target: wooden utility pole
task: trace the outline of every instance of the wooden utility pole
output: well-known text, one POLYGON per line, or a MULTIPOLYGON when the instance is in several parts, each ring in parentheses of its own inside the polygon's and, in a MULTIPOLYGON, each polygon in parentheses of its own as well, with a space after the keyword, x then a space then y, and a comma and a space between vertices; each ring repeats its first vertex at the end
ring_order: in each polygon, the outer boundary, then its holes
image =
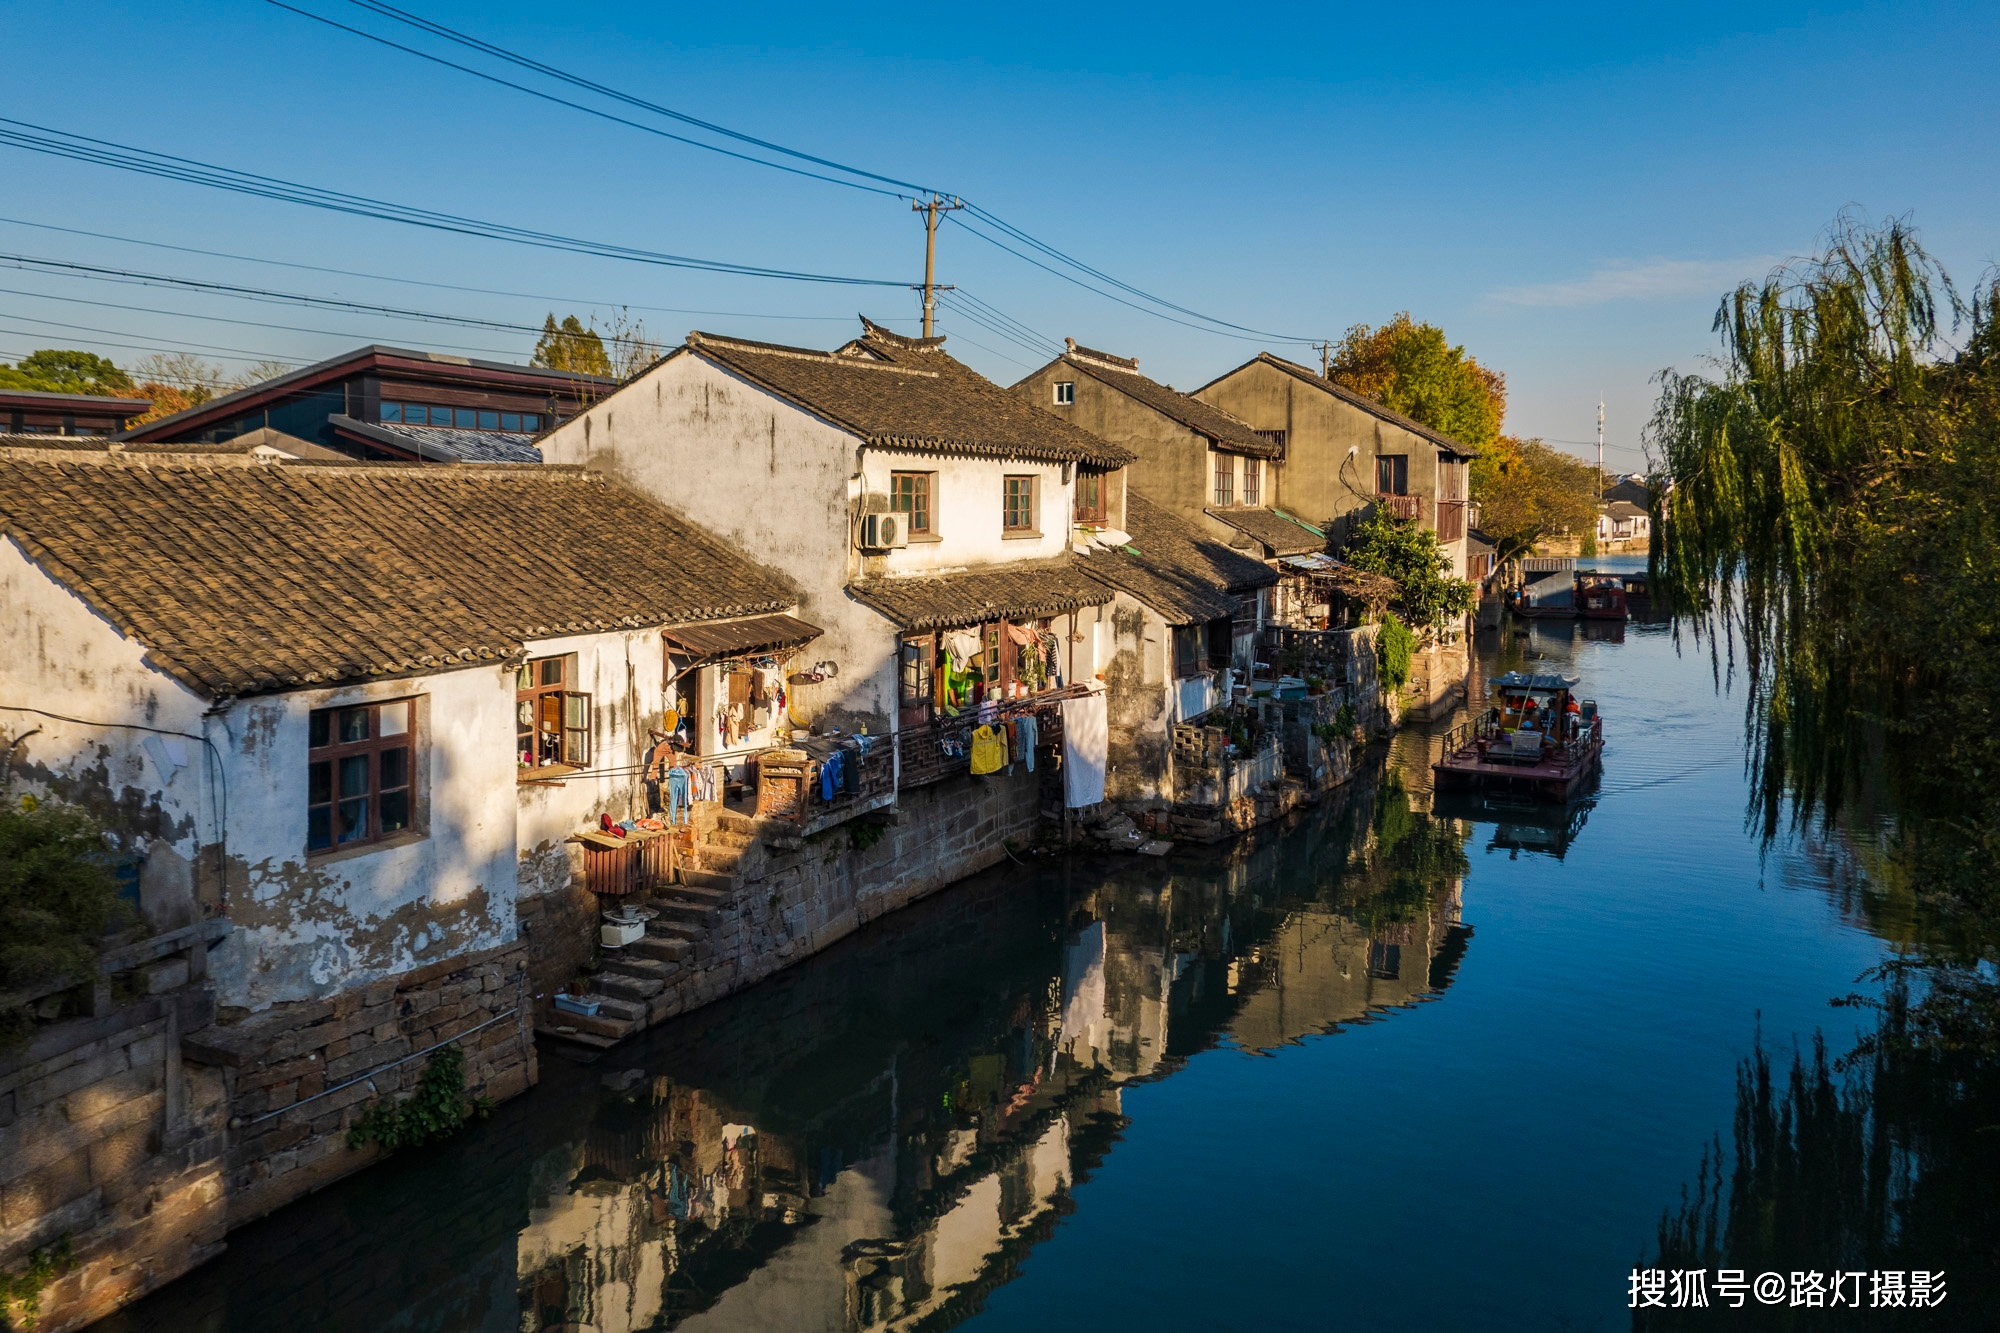
POLYGON ((923 293, 923 315, 922 332, 925 339, 934 336, 934 323, 936 296, 938 291, 953 290, 952 286, 939 286, 935 280, 936 238, 940 214, 965 208, 963 201, 954 196, 947 202, 943 196, 933 193, 928 200, 913 200, 912 209, 925 215, 926 239, 925 279, 921 289, 923 293))
POLYGON ((1330 341, 1311 345, 1321 353, 1322 363, 1322 379, 1330 379, 1330 350, 1332 345, 1330 341))

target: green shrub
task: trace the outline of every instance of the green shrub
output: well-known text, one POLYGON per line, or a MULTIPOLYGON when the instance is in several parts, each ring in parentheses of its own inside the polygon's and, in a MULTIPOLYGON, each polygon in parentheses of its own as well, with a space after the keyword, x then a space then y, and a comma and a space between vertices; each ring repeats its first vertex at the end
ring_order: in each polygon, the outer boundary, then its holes
POLYGON ((1410 629, 1394 613, 1384 613, 1376 646, 1381 685, 1388 691, 1399 690, 1408 682, 1415 641, 1410 629))
POLYGON ((67 976, 83 979, 95 973, 98 940, 121 918, 117 883, 108 865, 102 828, 89 813, 73 805, 25 798, 0 806, 0 991, 19 990, 67 976))
POLYGON ((491 1106, 484 1098, 472 1103, 465 1097, 464 1056, 458 1045, 436 1048, 427 1063, 412 1096, 400 1102, 377 1102, 350 1128, 347 1138, 349 1148, 358 1148, 369 1142, 377 1142, 389 1151, 435 1142, 455 1135, 474 1114, 484 1114, 491 1106))

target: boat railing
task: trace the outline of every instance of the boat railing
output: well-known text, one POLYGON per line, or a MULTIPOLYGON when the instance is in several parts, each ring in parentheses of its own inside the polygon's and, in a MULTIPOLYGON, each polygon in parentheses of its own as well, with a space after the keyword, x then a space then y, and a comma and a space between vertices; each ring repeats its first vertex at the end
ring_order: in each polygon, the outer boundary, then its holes
POLYGON ((1445 754, 1454 754, 1480 740, 1491 740, 1499 735, 1502 729, 1498 710, 1489 708, 1479 716, 1467 719, 1455 725, 1448 734, 1445 746, 1445 754))

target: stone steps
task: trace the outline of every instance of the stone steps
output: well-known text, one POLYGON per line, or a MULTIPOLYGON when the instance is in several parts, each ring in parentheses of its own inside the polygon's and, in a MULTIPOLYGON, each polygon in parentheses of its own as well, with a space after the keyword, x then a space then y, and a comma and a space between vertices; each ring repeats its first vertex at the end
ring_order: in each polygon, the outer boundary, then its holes
POLYGON ((624 947, 627 953, 665 963, 680 963, 692 952, 692 944, 686 938, 673 938, 650 934, 624 947))
POLYGON ((642 978, 612 971, 608 967, 594 978, 593 984, 604 994, 624 1000, 639 1002, 651 999, 665 989, 666 980, 656 978, 642 978))
POLYGON ((615 953, 606 950, 602 963, 602 971, 645 981, 657 981, 663 983, 671 977, 673 969, 670 964, 657 959, 630 954, 630 946, 615 953))
POLYGON ((691 868, 683 866, 681 870, 682 883, 670 890, 678 894, 681 889, 703 889, 714 895, 712 901, 719 902, 724 895, 739 887, 736 875, 691 868))

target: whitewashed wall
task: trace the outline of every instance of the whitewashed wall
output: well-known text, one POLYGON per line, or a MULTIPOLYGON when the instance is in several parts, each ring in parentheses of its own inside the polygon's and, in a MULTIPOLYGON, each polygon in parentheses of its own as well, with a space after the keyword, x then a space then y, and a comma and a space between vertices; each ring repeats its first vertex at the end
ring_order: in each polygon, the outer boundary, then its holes
POLYGON ((863 480, 869 509, 888 510, 893 472, 932 472, 933 531, 938 540, 913 540, 909 547, 884 553, 881 572, 890 575, 975 566, 1057 556, 1068 548, 1073 510, 1073 482, 1065 484, 1058 464, 931 455, 872 449, 863 456, 863 480), (1036 537, 1004 534, 1004 483, 1009 476, 1036 476, 1039 513, 1036 537))
POLYGON ((850 524, 863 490, 857 467, 859 442, 852 435, 696 355, 684 352, 657 365, 638 380, 559 427, 539 441, 546 462, 589 466, 649 495, 792 579, 802 592, 798 615, 827 631, 808 656, 834 663, 839 674, 814 690, 813 704, 830 724, 850 729, 866 720, 878 732, 887 731, 895 712, 895 634, 887 619, 847 597, 844 586, 860 572, 850 524))

